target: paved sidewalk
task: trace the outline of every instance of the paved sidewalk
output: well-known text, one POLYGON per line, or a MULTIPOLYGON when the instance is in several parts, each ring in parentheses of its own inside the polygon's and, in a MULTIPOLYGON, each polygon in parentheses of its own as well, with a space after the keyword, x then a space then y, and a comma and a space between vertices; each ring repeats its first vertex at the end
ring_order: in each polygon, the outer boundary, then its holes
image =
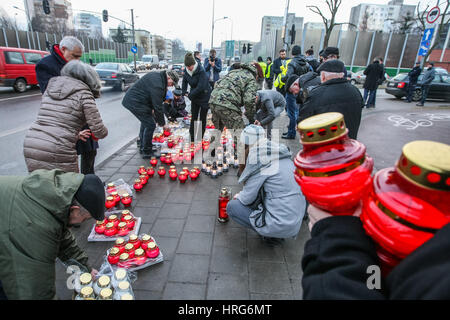
MULTIPOLYGON (((243 228, 231 220, 224 225, 217 221, 218 194, 222 186, 232 187, 233 194, 243 189, 237 182, 236 169, 231 169, 225 175, 214 180, 202 174, 195 182, 187 181, 185 185, 170 180, 167 175, 161 180, 156 174, 133 202, 132 212, 143 219, 139 234, 146 233, 154 236, 164 255, 164 262, 138 271, 138 280, 132 285, 137 299, 185 299, 189 300, 218 299, 249 300, 258 299, 282 300, 302 299, 301 280, 302 276, 301 261, 304 245, 310 236, 307 223, 303 223, 301 230, 296 239, 287 239, 283 244, 271 247, 261 241, 260 237, 254 232, 243 228)), ((149 161, 141 159, 134 140, 129 146, 105 162, 96 172, 105 183, 122 178, 131 185, 138 175, 137 170, 140 165, 149 166, 149 161)), ((114 242, 86 242, 93 223, 86 223, 79 229, 73 229, 79 245, 88 253, 92 266, 99 269, 107 249, 112 246, 114 242)), ((57 293, 60 299, 70 299, 72 292, 66 288, 67 275, 62 265, 57 265, 57 293)), ((275 122, 274 128, 284 130, 289 122, 284 112, 275 122)), ((300 147, 298 140, 279 140, 289 145, 295 157, 300 147)))

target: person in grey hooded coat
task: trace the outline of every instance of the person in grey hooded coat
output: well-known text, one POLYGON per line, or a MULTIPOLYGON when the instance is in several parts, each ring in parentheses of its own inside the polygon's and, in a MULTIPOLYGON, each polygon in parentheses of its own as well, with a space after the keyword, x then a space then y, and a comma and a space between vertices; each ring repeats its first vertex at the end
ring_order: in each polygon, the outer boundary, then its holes
POLYGON ((296 182, 293 173, 295 169, 291 156, 292 154, 284 144, 278 144, 264 138, 264 130, 261 126, 251 125, 245 128, 241 135, 241 143, 245 143, 246 165, 238 182, 244 185, 244 189, 233 198, 227 205, 227 214, 238 223, 248 228, 252 229, 265 238, 274 238, 283 239, 296 236, 300 229, 306 206, 306 202, 300 188, 296 182), (261 190, 263 195, 262 202, 256 203, 261 190))

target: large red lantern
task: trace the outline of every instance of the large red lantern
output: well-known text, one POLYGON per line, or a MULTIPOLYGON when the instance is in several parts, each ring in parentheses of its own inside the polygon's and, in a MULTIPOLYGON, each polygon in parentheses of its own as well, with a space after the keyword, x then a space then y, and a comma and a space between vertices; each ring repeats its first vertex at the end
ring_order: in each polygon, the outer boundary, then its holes
POLYGON ((383 276, 387 275, 399 262, 428 240, 440 229, 450 221, 450 146, 440 143, 428 141, 415 141, 404 145, 402 154, 395 167, 383 169, 376 173, 373 179, 373 188, 369 196, 364 201, 361 217, 365 230, 374 240, 377 244, 377 252, 381 262, 383 276))
POLYGON ((308 202, 317 207, 337 215, 351 215, 364 197, 369 193, 371 182, 371 174, 373 167, 373 160, 367 155, 365 146, 361 143, 348 137, 348 130, 345 125, 343 115, 339 113, 326 113, 311 117, 301 122, 298 127, 303 148, 298 154, 294 162, 297 168, 295 172, 295 178, 308 202))
POLYGON ((228 204, 231 199, 231 192, 226 188, 222 188, 219 196, 218 207, 218 221, 222 223, 228 222, 229 218, 229 217, 226 210, 228 204))

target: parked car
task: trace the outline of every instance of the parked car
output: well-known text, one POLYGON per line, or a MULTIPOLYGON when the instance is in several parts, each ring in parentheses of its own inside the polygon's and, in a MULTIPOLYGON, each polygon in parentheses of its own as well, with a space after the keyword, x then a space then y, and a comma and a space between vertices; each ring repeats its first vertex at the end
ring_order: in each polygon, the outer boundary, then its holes
POLYGON ((184 65, 182 64, 173 64, 172 66, 172 70, 177 72, 179 74, 177 75, 183 76, 184 74, 184 65))
POLYGON ((159 68, 162 69, 166 69, 168 68, 168 64, 167 61, 163 60, 162 59, 159 63, 159 68))
MULTIPOLYGON (((447 73, 441 73, 436 74, 431 85, 429 93, 427 99, 441 99, 446 101, 450 101, 450 75, 447 73)), ((400 99, 407 96, 407 92, 409 81, 408 75, 406 73, 402 73, 389 80, 385 89, 386 93, 393 95, 398 99, 400 99)), ((421 87, 423 76, 423 72, 419 77, 412 99, 414 101, 419 101, 422 97, 422 91, 421 87)))
MULTIPOLYGON (((364 75, 364 70, 361 70, 355 73, 352 73, 351 78, 351 80, 350 80, 353 85, 360 84, 364 84, 366 77, 366 75, 364 75)), ((388 81, 391 77, 386 73, 385 74, 386 81, 388 81)))
MULTIPOLYGON (((145 70, 146 69, 145 64, 141 61, 136 61, 136 67, 137 71, 145 70)), ((134 62, 135 61, 131 62, 128 66, 133 70, 134 70, 134 62)))
POLYGON ((102 82, 102 87, 112 87, 116 90, 125 91, 126 87, 132 84, 137 81, 139 77, 136 72, 132 70, 128 65, 121 63, 99 63, 95 68, 102 82))
POLYGON ((36 63, 40 61, 45 56, 49 54, 48 52, 36 50, 24 49, 8 47, 0 47, 0 86, 9 87, 13 87, 15 91, 20 93, 26 91, 28 85, 37 85, 38 83, 36 76, 35 67, 36 63))

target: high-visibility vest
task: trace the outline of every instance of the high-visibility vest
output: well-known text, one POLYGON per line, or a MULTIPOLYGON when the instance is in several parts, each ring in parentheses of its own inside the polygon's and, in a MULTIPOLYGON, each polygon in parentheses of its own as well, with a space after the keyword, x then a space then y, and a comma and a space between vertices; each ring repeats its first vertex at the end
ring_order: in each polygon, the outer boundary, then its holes
POLYGON ((288 66, 288 65, 291 61, 291 59, 287 60, 285 65, 281 65, 280 68, 282 72, 279 74, 278 75, 274 83, 274 86, 281 89, 285 84, 281 79, 287 74, 288 66))
POLYGON ((258 63, 261 67, 262 69, 263 75, 264 77, 266 72, 267 66, 268 65, 264 62, 258 62, 258 63))
POLYGON ((268 65, 266 70, 265 77, 266 78, 270 78, 271 73, 271 69, 273 65, 273 63, 272 63, 268 65))

